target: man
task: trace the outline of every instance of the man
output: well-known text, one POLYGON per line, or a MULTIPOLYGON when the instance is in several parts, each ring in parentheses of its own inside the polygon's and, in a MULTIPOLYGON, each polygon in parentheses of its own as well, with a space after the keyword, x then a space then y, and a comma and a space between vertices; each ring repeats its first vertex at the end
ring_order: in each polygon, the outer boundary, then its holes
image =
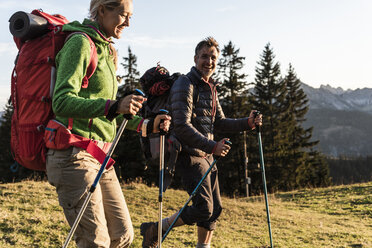
MULTIPOLYGON (((211 77, 215 70, 220 52, 218 44, 214 38, 208 37, 196 46, 194 59, 195 65, 186 76, 182 76, 173 84, 170 94, 170 107, 174 127, 173 131, 182 144, 182 151, 177 161, 176 170, 181 176, 182 183, 190 195, 210 166, 213 161, 213 155, 223 157, 229 152, 230 146, 225 143, 226 137, 219 142, 213 141, 213 133, 214 129, 226 132, 237 132, 254 129, 256 125, 262 125, 262 114, 254 118, 254 111, 251 111, 249 118, 233 119, 226 118, 219 103, 216 88, 216 84, 211 77)), ((191 206, 187 206, 181 214, 174 226, 198 224, 198 239, 197 248, 209 248, 217 220, 222 210, 217 171, 217 167, 214 167, 201 186, 194 198, 191 206)), ((141 235, 143 235, 143 247, 157 247, 157 229, 158 223, 150 222, 141 224, 141 235)), ((162 220, 162 228, 164 233, 176 217, 178 212, 170 217, 162 220)))

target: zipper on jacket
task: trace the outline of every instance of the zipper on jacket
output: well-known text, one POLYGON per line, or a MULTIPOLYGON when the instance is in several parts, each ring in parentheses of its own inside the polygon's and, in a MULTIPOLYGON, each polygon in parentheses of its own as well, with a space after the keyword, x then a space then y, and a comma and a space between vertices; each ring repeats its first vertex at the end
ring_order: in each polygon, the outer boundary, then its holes
MULTIPOLYGON (((117 83, 116 78, 116 71, 113 71, 111 67, 109 61, 110 63, 110 56, 109 58, 110 48, 108 44, 105 48, 109 50, 108 53, 106 51, 105 56, 106 64, 107 64, 111 72, 112 78, 112 83, 113 81, 112 88, 113 86, 112 91, 112 98, 110 99, 116 99, 115 92, 115 83, 117 83)), ((114 62, 112 61, 111 61, 112 63, 114 62)))
POLYGON ((212 134, 213 132, 213 127, 214 117, 216 113, 216 97, 217 93, 216 90, 216 86, 211 83, 208 82, 203 79, 202 80, 206 83, 207 83, 211 91, 212 97, 212 108, 211 119, 210 130, 212 134))

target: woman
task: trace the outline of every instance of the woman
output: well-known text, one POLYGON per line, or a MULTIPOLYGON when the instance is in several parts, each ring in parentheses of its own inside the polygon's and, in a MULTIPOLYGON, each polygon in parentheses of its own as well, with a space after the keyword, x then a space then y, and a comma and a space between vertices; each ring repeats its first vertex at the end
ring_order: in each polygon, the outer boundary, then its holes
MULTIPOLYGON (((85 19, 82 24, 76 21, 63 26, 63 31, 73 33, 68 39, 56 58, 57 76, 53 99, 53 108, 57 121, 70 129, 72 134, 94 140, 98 147, 104 148, 114 140, 117 124, 114 118, 119 114, 128 114, 135 115, 140 109, 145 98, 141 96, 129 95, 117 101, 114 100, 117 92, 117 85, 114 60, 115 54, 111 44, 111 38, 120 39, 123 29, 128 27, 133 8, 132 0, 92 0, 90 6, 90 19, 85 19), (85 34, 95 43, 98 59, 97 68, 89 80, 88 87, 82 87, 82 81, 86 73, 90 60, 91 50, 89 38, 85 34)), ((75 232, 75 236, 78 247, 127 247, 131 244, 134 235, 131 221, 124 197, 113 167, 104 172, 88 206, 75 232)), ((82 205, 89 188, 93 182, 101 165, 92 155, 82 148, 72 146, 67 149, 49 149, 47 156, 47 173, 49 182, 56 187, 60 204, 70 225, 73 224, 82 205)), ((165 130, 169 128, 170 117, 163 115, 158 115, 155 120, 145 121, 136 116, 128 122, 127 128, 134 130, 144 130, 152 132, 159 132, 159 127, 165 130), (161 119, 166 120, 159 126, 161 119), (147 123, 146 127, 141 123, 147 123)))

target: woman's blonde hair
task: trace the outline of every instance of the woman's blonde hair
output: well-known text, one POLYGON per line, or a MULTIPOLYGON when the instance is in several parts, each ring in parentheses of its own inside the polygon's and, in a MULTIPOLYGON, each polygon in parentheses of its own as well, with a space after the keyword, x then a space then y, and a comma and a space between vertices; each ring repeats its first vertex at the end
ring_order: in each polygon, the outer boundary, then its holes
POLYGON ((105 7, 109 9, 113 9, 117 7, 119 7, 122 2, 122 0, 91 0, 90 4, 89 17, 91 19, 96 21, 98 17, 98 12, 99 6, 103 5, 105 7))

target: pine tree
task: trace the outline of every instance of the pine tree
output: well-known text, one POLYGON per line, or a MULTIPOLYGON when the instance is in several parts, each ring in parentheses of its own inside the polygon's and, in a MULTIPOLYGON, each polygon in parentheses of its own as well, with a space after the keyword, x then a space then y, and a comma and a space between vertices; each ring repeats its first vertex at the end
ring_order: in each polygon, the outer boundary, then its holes
MULTIPOLYGON (((116 167, 116 171, 120 179, 128 181, 133 180, 144 175, 145 163, 143 154, 138 134, 136 132, 132 131, 125 130, 122 139, 121 138, 117 147, 114 158, 117 162, 116 167)), ((118 92, 118 97, 121 97, 130 92, 140 87, 139 80, 139 76, 140 74, 137 70, 137 57, 132 52, 129 46, 128 49, 128 56, 123 58, 123 63, 120 64, 123 66, 125 72, 125 76, 119 76, 117 77, 124 80, 124 84, 119 87, 118 92)))
POLYGON ((319 142, 310 142, 312 129, 310 128, 306 130, 301 126, 305 120, 305 115, 308 110, 308 105, 307 107, 308 99, 300 86, 301 82, 297 77, 291 64, 290 63, 288 72, 284 80, 288 92, 286 99, 288 111, 286 117, 286 121, 288 125, 287 133, 288 137, 287 164, 288 164, 287 168, 283 173, 283 179, 285 179, 287 189, 292 189, 296 187, 296 172, 297 168, 303 166, 307 162, 307 158, 305 148, 309 148, 317 144, 319 142))
MULTIPOLYGON (((246 94, 244 94, 247 87, 246 76, 248 75, 238 72, 243 69, 245 57, 239 56, 240 49, 235 48, 235 47, 231 41, 221 50, 221 57, 218 64, 218 68, 217 72, 219 84, 218 89, 220 103, 225 113, 228 118, 239 118, 248 116, 249 112, 248 99, 246 94)), ((242 194, 245 188, 244 184, 245 180, 244 176, 243 137, 243 133, 216 133, 215 140, 219 140, 225 137, 229 137, 233 144, 228 156, 223 159, 219 165, 221 185, 224 185, 222 189, 223 192, 231 195, 237 193, 238 189, 242 194)))
POLYGON ((331 179, 329 176, 329 168, 324 155, 316 151, 311 150, 310 152, 306 153, 307 157, 307 162, 302 164, 297 168, 296 173, 296 179, 298 187, 323 187, 331 185, 331 179))
POLYGON ((119 85, 118 93, 118 97, 124 96, 126 92, 127 93, 140 88, 139 77, 140 73, 137 70, 137 56, 133 54, 131 49, 128 45, 128 57, 123 57, 124 62, 122 63, 121 64, 125 70, 126 74, 122 76, 118 76, 119 81, 122 81, 124 78, 124 84, 120 86, 119 85))
POLYGON ((242 104, 247 98, 243 95, 243 91, 247 88, 246 74, 240 74, 239 71, 244 68, 244 63, 245 57, 239 56, 240 49, 236 49, 231 41, 226 45, 225 45, 221 52, 221 56, 220 60, 218 64, 218 75, 220 83, 221 83, 218 89, 220 99, 225 112, 229 113, 229 117, 235 118, 245 116, 247 111, 247 107, 246 104, 242 104))
POLYGON ((13 108, 11 104, 7 103, 4 109, 3 115, 1 116, 0 127, 0 152, 1 150, 0 157, 0 181, 5 182, 9 182, 15 174, 11 172, 10 166, 14 163, 13 157, 12 159, 10 144, 11 126, 11 120, 13 112, 13 108))
POLYGON ((288 92, 286 99, 288 108, 287 117, 287 123, 290 122, 288 133, 289 146, 288 153, 288 164, 290 165, 285 173, 284 178, 286 178, 287 188, 291 188, 307 186, 319 186, 319 185, 329 181, 330 180, 323 177, 328 177, 327 168, 322 168, 327 166, 325 161, 318 152, 314 152, 312 151, 315 145, 319 144, 319 141, 311 141, 313 127, 304 129, 302 124, 306 121, 305 116, 308 110, 308 99, 301 87, 301 82, 298 78, 291 64, 289 66, 288 72, 284 80, 288 92), (314 179, 314 174, 315 174, 321 178, 314 179), (313 167, 309 174, 309 167, 313 167))
POLYGON ((273 190, 281 189, 285 187, 282 178, 283 171, 286 170, 287 165, 285 159, 288 143, 287 134, 288 124, 285 119, 287 115, 286 97, 287 91, 285 82, 281 79, 280 64, 274 61, 275 57, 273 50, 269 44, 267 44, 264 49, 256 68, 255 85, 252 95, 253 96, 252 100, 253 108, 259 110, 263 115, 262 139, 264 151, 266 172, 267 172, 267 186, 273 190))

